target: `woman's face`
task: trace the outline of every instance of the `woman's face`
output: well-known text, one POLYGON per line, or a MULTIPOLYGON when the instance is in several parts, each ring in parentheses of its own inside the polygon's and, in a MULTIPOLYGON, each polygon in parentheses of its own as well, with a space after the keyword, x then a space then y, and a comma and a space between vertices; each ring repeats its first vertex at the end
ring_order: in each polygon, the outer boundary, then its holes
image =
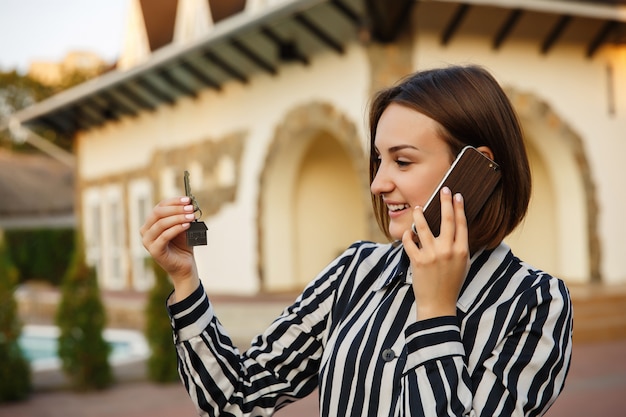
POLYGON ((376 152, 379 158, 380 166, 371 184, 371 193, 382 196, 390 217, 389 232, 394 239, 400 239, 405 231, 410 229, 413 222, 412 211, 417 206, 424 206, 450 166, 452 161, 450 150, 447 144, 438 133, 438 122, 414 110, 392 102, 383 112, 378 122, 374 144, 376 152))

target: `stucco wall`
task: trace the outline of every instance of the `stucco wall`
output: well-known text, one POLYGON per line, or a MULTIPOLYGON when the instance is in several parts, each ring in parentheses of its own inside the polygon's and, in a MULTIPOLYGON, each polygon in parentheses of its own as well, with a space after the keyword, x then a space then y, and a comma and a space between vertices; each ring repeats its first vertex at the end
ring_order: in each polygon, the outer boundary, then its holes
MULTIPOLYGON (((622 260, 626 243, 626 223, 621 216, 626 210, 626 193, 622 192, 623 156, 626 151, 626 47, 606 47, 591 59, 585 58, 584 44, 563 44, 546 55, 540 55, 538 41, 531 39, 512 39, 501 49, 492 48, 490 35, 463 36, 442 47, 438 33, 430 31, 417 12, 412 37, 398 46, 400 54, 411 57, 414 70, 454 63, 476 63, 486 66, 507 89, 526 121, 534 153, 541 164, 537 169, 540 178, 552 183, 540 188, 551 212, 551 217, 533 213, 532 235, 519 244, 521 254, 529 253, 531 263, 533 239, 554 241, 557 248, 546 268, 570 282, 588 282, 595 273, 606 283, 626 282, 626 270, 622 260), (546 229, 555 234, 545 237, 540 233, 546 229)), ((80 186, 84 189, 107 180, 119 180, 125 176, 139 176, 153 164, 156 152, 187 148, 206 141, 223 141, 234 135, 243 135, 243 151, 236 165, 238 182, 234 197, 204 219, 209 227, 208 246, 196 248, 199 270, 208 290, 219 292, 254 293, 260 289, 259 266, 258 206, 261 176, 278 127, 292 109, 311 103, 326 103, 353 123, 364 142, 366 138, 365 111, 371 90, 381 76, 375 60, 383 55, 371 54, 377 47, 352 44, 343 56, 330 52, 313 58, 310 65, 293 64, 282 66, 278 76, 261 75, 251 79, 250 84, 230 83, 220 92, 206 90, 195 99, 188 98, 133 119, 127 119, 81 135, 78 140, 80 186)), ((180 176, 179 189, 154 189, 155 201, 174 191, 182 192, 182 171, 167 174, 180 176)), ((189 166, 199 158, 190 151, 189 166)), ((167 160, 162 166, 150 167, 159 171, 167 168, 167 160)), ((192 190, 199 198, 203 191, 202 187, 192 190)), ((545 267, 538 256, 537 267, 545 267)))
MULTIPOLYGON (((533 95, 546 103, 558 119, 553 126, 553 130, 567 128, 581 138, 584 155, 589 164, 590 175, 594 185, 598 214, 597 232, 599 236, 600 273, 604 282, 623 282, 626 278, 626 269, 623 264, 624 249, 626 245, 626 223, 619 218, 626 208, 626 193, 619 192, 621 179, 624 175, 622 156, 626 150, 626 91, 623 86, 626 79, 625 47, 605 49, 591 60, 584 57, 584 48, 580 45, 564 45, 545 55, 539 54, 537 43, 513 41, 500 50, 494 50, 486 38, 464 38, 456 40, 443 48, 434 33, 421 33, 417 40, 415 50, 415 64, 419 69, 454 63, 476 63, 486 66, 505 87, 533 95), (612 86, 607 78, 607 68, 610 64, 615 82, 612 86), (615 98, 615 114, 609 112, 611 95, 615 98)), ((583 202, 579 196, 564 194, 556 188, 561 238, 559 240, 561 246, 558 272, 575 281, 588 281, 585 258, 587 254, 576 248, 582 236, 576 228, 585 227, 571 222, 570 212, 578 210, 583 202)), ((546 155, 553 169, 560 169, 559 160, 563 155, 546 155)))
MULTIPOLYGON (((84 188, 104 177, 112 177, 146 168, 152 161, 155 151, 186 147, 209 138, 220 138, 236 132, 245 132, 245 147, 240 163, 239 182, 235 200, 222 206, 213 216, 204 219, 208 227, 208 246, 196 248, 199 270, 207 288, 216 291, 244 293, 253 293, 259 290, 258 274, 257 207, 260 174, 276 127, 292 108, 310 102, 327 102, 353 121, 358 129, 362 129, 369 85, 366 58, 362 49, 353 46, 342 57, 332 53, 315 57, 309 66, 295 65, 282 67, 279 77, 263 76, 252 79, 248 86, 232 82, 219 92, 206 91, 195 100, 183 99, 174 106, 161 107, 157 111, 89 132, 79 138, 79 170, 84 188)), ((189 154, 189 164, 194 161, 194 154, 189 154)), ((180 188, 182 194, 182 172, 180 172, 180 188)), ((191 189, 197 197, 202 191, 191 189)), ((166 197, 156 192, 155 199, 166 197)))

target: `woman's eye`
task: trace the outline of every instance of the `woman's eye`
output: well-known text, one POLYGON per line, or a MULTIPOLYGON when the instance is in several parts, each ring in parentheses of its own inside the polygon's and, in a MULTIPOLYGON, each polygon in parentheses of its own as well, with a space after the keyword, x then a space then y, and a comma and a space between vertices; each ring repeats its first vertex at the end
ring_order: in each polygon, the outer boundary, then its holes
POLYGON ((410 165, 410 162, 408 161, 397 159, 395 161, 398 166, 400 167, 404 167, 410 165))

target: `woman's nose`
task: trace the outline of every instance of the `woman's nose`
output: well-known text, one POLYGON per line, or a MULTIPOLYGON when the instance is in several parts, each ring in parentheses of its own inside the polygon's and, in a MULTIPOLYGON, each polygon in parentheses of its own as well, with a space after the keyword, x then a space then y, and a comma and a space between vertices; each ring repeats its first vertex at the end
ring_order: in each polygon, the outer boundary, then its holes
POLYGON ((381 165, 378 169, 376 174, 370 186, 371 193, 375 195, 379 195, 387 193, 391 191, 393 187, 393 183, 389 179, 387 175, 385 175, 385 171, 381 165))

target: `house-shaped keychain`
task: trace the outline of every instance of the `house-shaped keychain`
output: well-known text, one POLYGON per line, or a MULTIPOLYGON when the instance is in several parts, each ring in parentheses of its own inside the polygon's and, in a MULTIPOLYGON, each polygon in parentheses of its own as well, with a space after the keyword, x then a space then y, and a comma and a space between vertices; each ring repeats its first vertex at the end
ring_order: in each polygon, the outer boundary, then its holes
MULTIPOLYGON (((189 224, 190 226, 186 233, 187 246, 194 246, 207 245, 207 233, 208 228, 204 222, 200 221, 197 218, 189 224)), ((202 212, 199 207, 194 196, 191 193, 189 181, 189 171, 184 171, 184 181, 185 193, 190 199, 194 207, 194 212, 199 212, 201 217, 202 212)))
POLYGON ((195 220, 190 223, 190 228, 186 231, 187 245, 190 246, 194 246, 207 245, 207 234, 206 232, 208 228, 204 222, 195 220))

